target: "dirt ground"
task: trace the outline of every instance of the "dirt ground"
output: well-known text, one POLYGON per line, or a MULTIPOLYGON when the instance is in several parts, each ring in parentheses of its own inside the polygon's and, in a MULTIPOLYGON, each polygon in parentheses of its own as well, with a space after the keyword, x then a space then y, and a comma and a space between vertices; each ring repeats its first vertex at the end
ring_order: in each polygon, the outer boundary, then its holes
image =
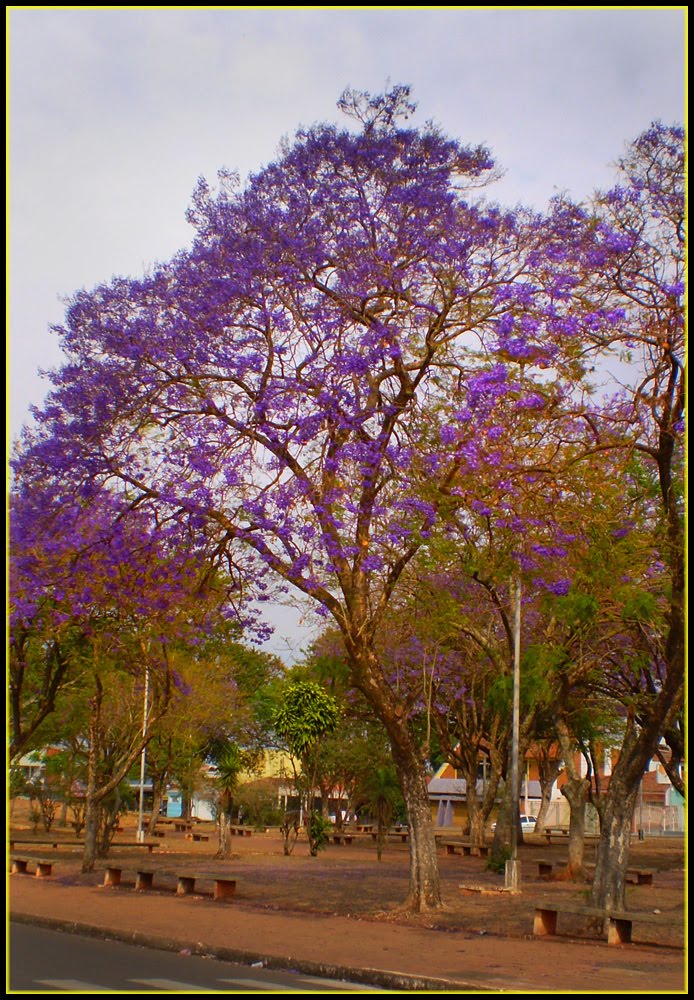
MULTIPOLYGON (((561 977, 552 990, 587 988, 585 962, 602 967, 614 962, 625 949, 640 955, 645 980, 636 988, 649 993, 653 983, 647 972, 662 963, 672 970, 684 965, 682 923, 667 927, 634 924, 634 945, 609 948, 574 917, 560 916, 560 936, 547 943, 532 938, 534 907, 541 901, 585 902, 588 885, 539 877, 537 858, 560 860, 566 857, 566 845, 547 845, 544 839, 530 834, 520 849, 522 891, 519 895, 466 893, 462 885, 502 889, 504 877, 487 870, 483 859, 447 855, 439 848, 439 863, 445 909, 433 915, 407 915, 398 910, 407 893, 409 856, 407 844, 389 843, 380 864, 371 840, 329 848, 311 859, 306 842, 300 839, 289 857, 284 856, 279 831, 256 832, 249 838, 234 837, 232 857, 215 858, 217 844, 213 825, 195 827, 210 834, 209 842, 195 843, 168 827, 152 856, 142 849, 119 849, 118 842, 135 840, 134 819, 114 841, 109 859, 123 864, 123 886, 110 891, 131 898, 136 867, 162 872, 146 896, 151 921, 158 912, 162 928, 171 917, 171 897, 176 887, 175 873, 231 873, 240 879, 233 910, 242 911, 244 931, 252 935, 255 920, 260 941, 268 933, 263 922, 266 917, 310 917, 314 935, 321 918, 350 918, 349 932, 330 935, 330 962, 347 968, 360 964, 360 936, 371 944, 399 927, 402 942, 410 931, 436 931, 434 941, 465 940, 494 943, 502 980, 505 966, 520 968, 520 954, 514 959, 514 948, 542 948, 543 960, 558 953, 548 950, 561 941, 561 977)), ((56 851, 49 845, 16 844, 14 853, 54 859, 54 896, 41 895, 41 880, 19 877, 11 880, 11 908, 45 912, 53 898, 62 920, 84 919, 85 891, 98 889, 103 881, 103 860, 93 874, 81 875, 81 854, 72 835, 57 828, 51 832, 61 843, 56 851)), ((665 837, 633 843, 630 864, 655 870, 654 885, 628 886, 627 909, 683 915, 685 893, 684 840, 665 837)), ((14 816, 10 835, 33 839, 28 827, 14 816)), ((625 971, 613 984, 619 992, 629 992, 632 982, 625 971)), ((203 883, 200 896, 210 895, 212 885, 203 883)), ((675 987, 678 975, 660 982, 659 993, 665 981, 675 987)), ((297 919, 285 921, 284 927, 299 927, 297 919)), ((291 954, 299 954, 290 941, 284 941, 291 954)), ((594 848, 587 849, 586 861, 591 862, 594 848)), ((609 990, 609 981, 604 979, 602 989, 609 990)), ((47 837, 39 830, 36 840, 47 837)))

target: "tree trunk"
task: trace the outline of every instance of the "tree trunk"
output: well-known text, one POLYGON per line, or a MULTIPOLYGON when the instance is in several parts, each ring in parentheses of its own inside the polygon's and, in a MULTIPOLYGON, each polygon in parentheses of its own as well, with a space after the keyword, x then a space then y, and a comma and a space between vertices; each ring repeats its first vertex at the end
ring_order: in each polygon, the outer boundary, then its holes
POLYGON ((98 748, 100 743, 100 717, 103 692, 100 680, 97 676, 95 693, 91 701, 91 705, 89 725, 89 747, 87 759, 87 779, 85 795, 85 842, 82 866, 82 873, 93 872, 96 857, 99 820, 99 808, 96 798, 98 748))
POLYGON ((469 823, 469 833, 471 845, 482 846, 485 844, 484 828, 484 813, 478 798, 476 789, 477 775, 476 771, 473 773, 466 769, 464 770, 466 785, 466 806, 469 823))
POLYGON ((684 639, 683 620, 676 607, 672 611, 673 621, 668 638, 667 653, 671 659, 668 665, 668 673, 661 691, 646 718, 641 720, 638 730, 633 715, 628 714, 626 730, 619 757, 613 771, 605 798, 596 868, 589 905, 602 908, 624 908, 626 875, 630 842, 631 823, 640 785, 645 770, 657 749, 661 734, 671 726, 681 709, 684 695, 684 639))
POLYGON ((378 863, 382 861, 383 846, 384 846, 386 835, 386 831, 380 818, 379 817, 377 824, 376 837, 377 859, 378 863))
POLYGON ((85 826, 85 841, 82 866, 82 873, 93 872, 97 853, 97 846, 100 808, 98 804, 94 801, 92 796, 89 800, 85 812, 86 821, 85 826))
POLYGON ((181 820, 190 821, 192 805, 192 796, 190 788, 185 786, 182 788, 181 803, 181 820))
POLYGON ((442 907, 434 828, 429 801, 425 770, 414 738, 406 721, 391 717, 382 719, 389 736, 394 761, 405 803, 408 817, 410 856, 410 882, 405 907, 415 912, 421 912, 442 907))
POLYGON ((429 802, 425 767, 416 739, 401 701, 387 685, 375 651, 367 646, 354 643, 351 636, 346 635, 355 685, 360 689, 372 706, 387 732, 395 766, 408 815, 410 858, 410 877, 408 895, 403 907, 413 912, 424 912, 442 907, 434 827, 429 802))
POLYGON ((99 858, 107 857, 120 815, 121 797, 117 787, 109 796, 104 798, 101 803, 100 818, 100 828, 101 836, 97 846, 97 854, 99 858))
POLYGON ((638 785, 629 790, 625 781, 617 778, 618 787, 613 790, 615 778, 613 773, 610 784, 610 794, 607 800, 600 841, 598 847, 594 880, 589 905, 605 909, 613 908, 621 910, 625 908, 626 874, 629 856, 631 829, 634 810, 638 795, 638 785))
POLYGON ((560 789, 569 803, 570 811, 568 858, 568 863, 565 871, 566 875, 572 878, 586 877, 583 862, 584 850, 586 801, 590 783, 586 778, 572 778, 560 789))
POLYGON ((229 829, 230 823, 230 814, 226 808, 220 808, 218 820, 218 849, 217 856, 221 858, 227 857, 230 852, 230 833, 229 829))
POLYGON ((517 802, 513 802, 513 791, 509 780, 505 780, 492 843, 491 858, 494 863, 498 864, 506 860, 510 857, 512 842, 511 824, 515 821, 517 810, 517 802))
POLYGON ((541 791, 541 802, 539 811, 536 819, 535 832, 539 834, 544 832, 545 820, 550 806, 552 790, 554 784, 562 770, 562 765, 560 761, 554 760, 550 760, 548 755, 543 754, 539 761, 539 776, 541 791))
POLYGON ((153 791, 152 808, 149 816, 147 829, 150 836, 152 836, 156 827, 160 814, 163 797, 164 784, 163 781, 153 776, 152 780, 153 784, 153 791))

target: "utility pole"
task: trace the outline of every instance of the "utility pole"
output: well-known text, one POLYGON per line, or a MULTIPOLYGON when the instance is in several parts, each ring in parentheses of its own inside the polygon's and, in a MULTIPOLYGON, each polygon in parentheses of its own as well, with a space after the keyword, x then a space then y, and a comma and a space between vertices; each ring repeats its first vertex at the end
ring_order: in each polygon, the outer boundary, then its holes
POLYGON ((511 590, 514 596, 514 657, 511 771, 510 775, 512 812, 511 823, 511 859, 505 863, 505 884, 507 889, 520 891, 521 875, 521 866, 517 856, 518 843, 517 824, 517 817, 519 797, 519 742, 520 720, 520 661, 521 639, 521 590, 520 573, 512 579, 511 590))
MULTIPOLYGON (((137 842, 144 843, 144 789, 146 754, 146 746, 143 746, 141 753, 140 768, 139 795, 139 807, 137 837, 137 842)), ((145 683, 143 713, 143 727, 142 732, 143 740, 146 738, 148 726, 149 702, 149 667, 146 667, 145 674, 145 683)))

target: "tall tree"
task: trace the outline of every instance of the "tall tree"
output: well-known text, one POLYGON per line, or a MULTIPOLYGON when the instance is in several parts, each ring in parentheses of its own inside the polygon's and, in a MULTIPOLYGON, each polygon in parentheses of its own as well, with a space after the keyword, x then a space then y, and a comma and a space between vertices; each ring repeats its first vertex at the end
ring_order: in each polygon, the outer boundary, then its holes
POLYGON ((587 227, 581 215, 558 203, 547 220, 526 212, 506 212, 477 200, 470 191, 492 175, 493 162, 485 148, 467 148, 431 126, 416 130, 403 124, 413 109, 407 87, 396 86, 383 97, 347 92, 339 106, 359 122, 354 132, 323 124, 304 131, 242 189, 226 174, 216 195, 201 181, 189 216, 198 231, 192 248, 142 280, 121 279, 74 297, 61 333, 69 361, 58 374, 32 452, 48 469, 68 470, 82 485, 122 480, 134 501, 189 519, 231 571, 244 570, 257 581, 267 568, 333 618, 344 638, 354 685, 365 695, 388 733, 411 825, 409 906, 419 910, 438 906, 441 900, 424 764, 414 728, 378 654, 378 636, 403 573, 453 506, 457 473, 494 461, 506 472, 495 442, 504 429, 494 417, 499 400, 528 415, 566 403, 586 372, 580 318, 587 311, 594 334, 613 322, 609 310, 594 310, 579 294, 584 263, 594 266, 609 251, 601 225, 587 227), (434 409, 442 415, 433 434, 426 414, 434 409))
POLYGON ((684 410, 685 404, 684 323, 685 213, 684 130, 657 122, 636 139, 619 162, 620 184, 598 199, 597 210, 615 233, 615 256, 595 282, 611 307, 623 310, 623 320, 613 334, 613 346, 631 355, 640 372, 639 382, 629 387, 611 413, 611 424, 597 421, 593 431, 598 438, 620 429, 635 453, 630 486, 640 493, 643 508, 650 509, 659 572, 664 585, 654 599, 661 609, 659 629, 636 621, 646 656, 619 666, 618 673, 629 688, 625 734, 604 804, 602 839, 599 846, 592 895, 594 905, 623 907, 631 821, 643 774, 663 735, 677 731, 684 695, 685 641, 684 469, 684 410), (649 481, 657 487, 655 494, 648 488, 649 481))

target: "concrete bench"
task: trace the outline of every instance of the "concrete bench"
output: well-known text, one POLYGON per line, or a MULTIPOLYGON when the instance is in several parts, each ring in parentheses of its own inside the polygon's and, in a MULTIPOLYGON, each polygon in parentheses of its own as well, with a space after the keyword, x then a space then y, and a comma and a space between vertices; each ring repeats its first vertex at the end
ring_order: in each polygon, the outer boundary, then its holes
MULTIPOLYGON (((409 841, 409 830, 390 830, 387 834, 387 839, 399 839, 403 844, 409 841)), ((378 837, 378 831, 371 831, 371 837, 373 841, 377 841, 378 837)))
POLYGON ((252 836, 253 830, 251 827, 242 825, 235 825, 228 827, 231 835, 243 836, 248 837, 252 836))
MULTIPOLYGON (((155 875, 166 877, 172 877, 177 879, 176 895, 187 895, 195 892, 195 883, 199 880, 208 880, 214 883, 213 899, 217 900, 229 898, 235 894, 238 878, 229 876, 207 873, 176 872, 168 870, 151 870, 137 869, 135 873, 135 891, 149 890, 153 888, 155 875)), ((103 886, 120 886, 123 869, 122 866, 106 865, 103 886)))
POLYGON ((334 844, 338 845, 345 844, 351 844, 355 838, 356 834, 344 833, 332 833, 328 835, 328 839, 334 844))
POLYGON ((472 845, 466 842, 447 840, 449 841, 440 840, 441 846, 445 848, 447 854, 454 855, 459 851, 464 856, 474 856, 487 857, 491 848, 487 845, 472 845))
MULTIPOLYGON (((643 868, 629 867, 626 872, 627 881, 640 885, 652 885, 656 870, 643 868)), ((538 876, 550 876, 553 872, 554 866, 561 868, 566 867, 568 861, 561 861, 553 859, 536 859, 538 866, 538 876)), ((595 866, 592 864, 583 866, 589 870, 594 870, 595 866)))
POLYGON ((36 863, 35 877, 40 878, 52 876, 52 861, 44 859, 37 859, 13 855, 10 859, 11 865, 11 874, 30 874, 28 871, 28 863, 36 863))
POLYGON ((560 913, 579 916, 589 920, 607 921, 607 944, 612 945, 631 943, 632 938, 632 926, 634 922, 646 923, 664 926, 683 923, 683 916, 670 913, 661 913, 611 910, 604 911, 600 909, 587 907, 576 904, 566 903, 562 904, 543 904, 536 907, 535 912, 533 934, 540 937, 556 935, 557 919, 560 913))
POLYGON ((150 854, 156 849, 158 849, 160 845, 154 842, 140 841, 112 841, 110 846, 112 850, 128 849, 133 848, 138 849, 142 849, 146 848, 150 854))
POLYGON ((196 831, 187 834, 187 838, 195 842, 206 842, 210 840, 210 834, 203 833, 196 831))
POLYGON ((77 847, 84 847, 84 841, 75 840, 63 841, 55 839, 12 837, 9 840, 10 852, 14 849, 15 844, 50 846, 54 849, 58 849, 58 847, 70 848, 77 847))

